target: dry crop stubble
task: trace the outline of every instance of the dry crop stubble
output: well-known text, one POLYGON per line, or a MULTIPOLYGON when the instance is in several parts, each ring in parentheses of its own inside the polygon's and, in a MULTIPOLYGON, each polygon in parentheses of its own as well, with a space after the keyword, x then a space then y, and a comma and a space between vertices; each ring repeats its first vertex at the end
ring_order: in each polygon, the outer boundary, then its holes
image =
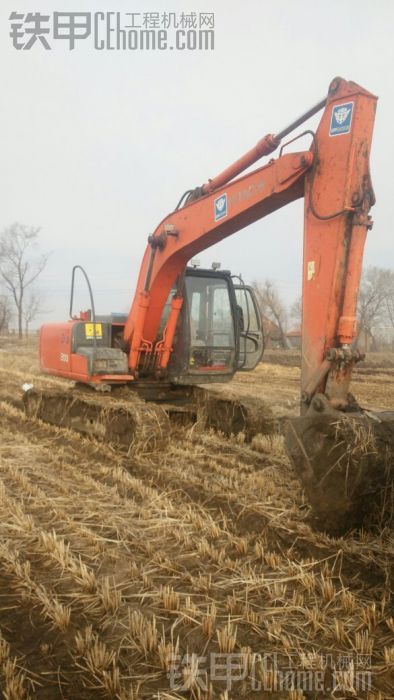
MULTIPOLYGON (((392 533, 387 529, 333 538, 312 529, 308 508, 286 458, 280 436, 258 436, 249 444, 239 436, 226 438, 212 431, 200 433, 177 427, 167 450, 127 456, 110 446, 26 417, 7 400, 1 407, 0 422, 1 532, 3 537, 0 610, 0 627, 20 686, 20 697, 94 698, 105 697, 134 700, 153 697, 207 700, 253 698, 250 676, 256 673, 273 692, 278 679, 273 669, 256 667, 256 656, 263 650, 288 655, 296 651, 305 667, 317 667, 323 653, 339 656, 371 653, 372 687, 369 698, 390 698, 394 627, 389 587, 393 552, 392 533), (207 679, 205 691, 197 683, 207 670, 200 658, 220 651, 235 653, 246 675, 240 684, 227 692, 222 682, 207 679), (184 661, 179 670, 184 692, 171 687, 167 673, 178 656, 184 661)), ((271 374, 283 398, 296 381, 298 369, 278 367, 271 374)), ((26 379, 33 363, 28 351, 12 371, 8 395, 26 379)), ((276 692, 277 698, 302 698, 304 693, 296 689, 276 692)), ((351 697, 352 674, 344 672, 339 679, 351 697)), ((3 669, 0 679, 4 694, 11 685, 3 669)), ((265 370, 258 372, 256 382, 263 382, 265 370)), ((37 375, 35 381, 45 384, 46 379, 37 375)), ((11 680, 12 663, 5 667, 11 680)))

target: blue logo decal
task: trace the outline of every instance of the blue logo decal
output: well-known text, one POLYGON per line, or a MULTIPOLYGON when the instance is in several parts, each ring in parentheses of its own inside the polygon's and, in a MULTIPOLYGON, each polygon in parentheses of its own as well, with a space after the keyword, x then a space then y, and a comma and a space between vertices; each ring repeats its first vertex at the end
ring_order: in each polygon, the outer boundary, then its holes
POLYGON ((227 195, 226 193, 214 200, 214 213, 215 221, 217 221, 226 216, 227 216, 227 195))
POLYGON ((352 117, 354 102, 350 102, 348 103, 341 104, 333 107, 330 129, 330 136, 340 135, 349 133, 351 128, 352 117))

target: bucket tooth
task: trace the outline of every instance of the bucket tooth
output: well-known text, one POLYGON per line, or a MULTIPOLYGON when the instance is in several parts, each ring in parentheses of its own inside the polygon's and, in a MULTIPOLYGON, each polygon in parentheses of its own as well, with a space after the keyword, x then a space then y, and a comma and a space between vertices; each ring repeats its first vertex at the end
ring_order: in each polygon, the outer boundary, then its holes
POLYGON ((339 412, 329 407, 327 400, 324 396, 317 396, 313 401, 307 413, 303 416, 289 420, 286 436, 286 445, 288 453, 319 523, 327 531, 337 535, 354 527, 382 524, 393 518, 394 431, 394 412, 379 412, 359 411, 348 413, 339 412))

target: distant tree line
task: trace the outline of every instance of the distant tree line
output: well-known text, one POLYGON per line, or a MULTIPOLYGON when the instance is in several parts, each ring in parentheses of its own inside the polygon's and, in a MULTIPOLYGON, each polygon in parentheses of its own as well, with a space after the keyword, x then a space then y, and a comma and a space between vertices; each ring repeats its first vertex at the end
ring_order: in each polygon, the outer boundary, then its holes
MULTIPOLYGON (((357 336, 354 344, 362 350, 394 350, 394 270, 370 266, 365 269, 362 276, 358 300, 358 327, 357 336)), ((275 283, 267 279, 263 282, 254 282, 253 285, 258 293, 260 311, 265 322, 274 345, 278 345, 284 348, 292 347, 291 336, 297 337, 297 331, 301 328, 302 306, 302 300, 301 296, 290 305, 285 303, 275 283)))

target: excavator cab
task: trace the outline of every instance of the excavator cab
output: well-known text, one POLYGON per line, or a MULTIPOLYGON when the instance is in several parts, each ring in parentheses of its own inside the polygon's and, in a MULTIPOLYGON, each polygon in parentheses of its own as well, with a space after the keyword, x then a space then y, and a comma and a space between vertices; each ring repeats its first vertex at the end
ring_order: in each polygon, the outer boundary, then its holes
MULTIPOLYGON (((170 360, 165 372, 160 373, 157 357, 142 352, 138 369, 139 386, 146 379, 161 379, 163 384, 187 385, 229 381, 237 370, 252 370, 261 358, 263 350, 263 339, 260 316, 253 289, 244 285, 241 280, 235 285, 230 272, 217 269, 199 269, 188 266, 184 273, 171 290, 163 310, 156 343, 158 347, 165 335, 174 297, 181 295, 183 300, 177 323, 170 360)), ((74 266, 72 276, 70 307, 70 321, 60 324, 45 324, 40 330, 40 363, 43 371, 95 386, 131 383, 134 379, 128 370, 127 349, 122 339, 127 317, 122 314, 96 315, 91 287, 85 271, 79 266, 74 266), (75 273, 79 268, 86 279, 90 296, 91 309, 78 315, 73 314, 75 273)))
MULTIPOLYGON (((263 350, 263 340, 260 316, 253 289, 242 284, 234 285, 231 272, 214 269, 201 269, 188 267, 184 278, 183 303, 174 339, 173 350, 168 368, 169 380, 175 384, 194 384, 229 381, 236 371, 253 369, 261 358, 263 350)), ((163 314, 161 328, 165 326, 175 289, 170 294, 163 314)))

